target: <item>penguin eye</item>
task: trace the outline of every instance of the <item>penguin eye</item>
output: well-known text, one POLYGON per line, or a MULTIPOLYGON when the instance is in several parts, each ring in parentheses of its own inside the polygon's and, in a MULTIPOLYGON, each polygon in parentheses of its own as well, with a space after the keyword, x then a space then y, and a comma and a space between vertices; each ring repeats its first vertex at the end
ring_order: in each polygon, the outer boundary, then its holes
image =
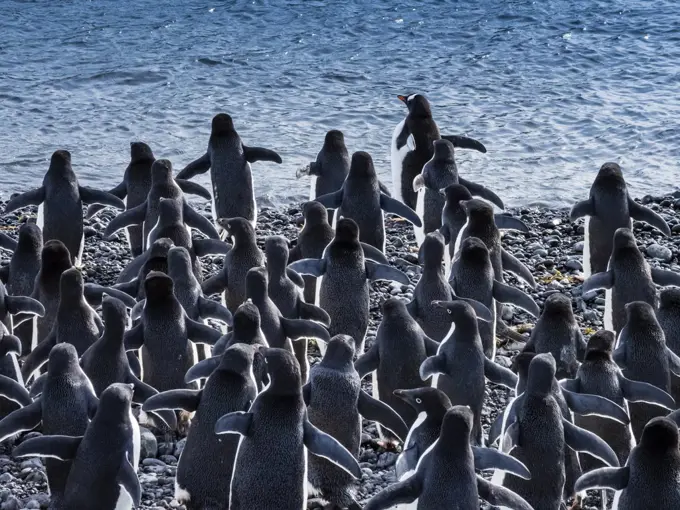
POLYGON ((447 312, 450 316, 452 313, 453 312, 449 309, 447 309, 447 312))
POLYGON ((422 402, 423 401, 419 398, 416 398, 416 403, 421 404, 422 402))

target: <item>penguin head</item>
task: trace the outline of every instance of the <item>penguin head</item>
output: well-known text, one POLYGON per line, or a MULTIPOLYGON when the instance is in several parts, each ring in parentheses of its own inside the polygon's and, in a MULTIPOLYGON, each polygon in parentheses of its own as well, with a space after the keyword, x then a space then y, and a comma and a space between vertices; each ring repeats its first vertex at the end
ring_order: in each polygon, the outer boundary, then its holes
POLYGON ((71 267, 63 272, 60 279, 60 291, 61 301, 64 301, 64 298, 71 298, 67 300, 72 304, 72 300, 82 298, 84 289, 84 282, 83 277, 79 269, 75 267, 71 267))
POLYGON ((356 222, 348 218, 341 218, 337 220, 335 235, 335 240, 345 243, 359 243, 359 228, 356 222))
POLYGON ((248 300, 239 306, 233 316, 233 330, 235 335, 241 338, 247 337, 251 338, 259 332, 261 324, 261 318, 258 308, 249 300, 248 300))
POLYGON ((434 161, 444 161, 448 162, 455 161, 454 151, 454 147, 452 143, 447 140, 442 139, 433 141, 434 153, 434 161))
POLYGON ((187 249, 183 247, 176 247, 172 246, 167 253, 167 257, 168 271, 170 275, 180 275, 193 274, 192 261, 189 253, 187 249))
POLYGON ((216 135, 227 135, 235 132, 234 124, 231 116, 225 113, 219 113, 213 117, 212 121, 211 130, 211 136, 216 135))
POLYGON ((483 200, 474 198, 469 200, 462 200, 459 202, 470 221, 481 222, 488 222, 495 223, 494 216, 493 206, 483 200))
POLYGON ((55 345, 51 350, 49 354, 48 375, 59 375, 69 371, 73 367, 78 365, 79 361, 76 349, 73 345, 67 342, 63 342, 55 345))
POLYGON ((560 293, 556 293, 550 295, 545 302, 543 312, 544 315, 552 315, 569 318, 573 316, 573 313, 570 298, 560 293))
POLYGON ((145 161, 154 161, 155 158, 151 149, 146 143, 139 141, 135 142, 131 142, 130 145, 131 158, 131 162, 134 163, 145 161))
POLYGON ((168 256, 170 249, 174 247, 174 243, 171 239, 167 238, 159 238, 155 240, 150 248, 149 258, 154 258, 161 257, 165 258, 168 256))
POLYGON ((183 204, 180 200, 169 198, 161 198, 159 204, 159 225, 162 221, 162 225, 175 225, 179 223, 183 223, 183 210, 182 208, 183 204))
POLYGON ((105 294, 102 301, 102 318, 107 332, 113 333, 113 336, 122 340, 124 331, 127 324, 127 314, 125 305, 118 299, 105 294))
POLYGON ((636 329, 641 328, 648 329, 650 325, 655 325, 658 329, 658 324, 655 312, 653 307, 647 303, 642 301, 635 301, 625 305, 625 309, 627 320, 625 328, 630 329, 636 329))
POLYGON ((462 444, 469 445, 470 435, 472 431, 474 420, 474 415, 471 409, 467 406, 458 405, 450 408, 444 416, 441 427, 440 438, 445 438, 447 444, 462 444))
POLYGON ((432 117, 431 108, 429 102, 425 96, 418 94, 411 94, 409 95, 401 95, 397 96, 407 107, 410 115, 417 117, 432 117))
POLYGON ((650 420, 645 427, 642 433, 639 446, 653 451, 662 452, 670 450, 677 451, 679 441, 677 424, 665 417, 657 417, 650 420))
POLYGON ((265 299, 268 295, 268 276, 265 268, 261 267, 253 267, 246 273, 246 296, 251 299, 257 301, 265 299))
POLYGON ((398 317, 408 316, 409 314, 406 307, 406 303, 402 300, 398 298, 394 297, 390 297, 384 302, 382 306, 383 316, 391 318, 398 317))
POLYGON ((476 326, 478 319, 489 323, 492 319, 491 311, 483 304, 474 300, 463 298, 453 295, 451 301, 431 301, 434 307, 446 310, 451 321, 458 325, 468 324, 472 323, 476 326))
POLYGON ((306 225, 328 224, 328 213, 326 208, 318 202, 314 201, 309 201, 302 204, 302 210, 306 225))
POLYGON ((353 178, 361 178, 375 180, 377 177, 372 158, 369 153, 362 151, 357 151, 352 155, 348 179, 353 178))
POLYGON ((444 238, 438 231, 435 231, 427 234, 419 250, 418 259, 419 257, 419 263, 425 267, 439 268, 443 266, 445 249, 444 238))
POLYGON ((24 253, 36 253, 40 254, 43 244, 43 238, 41 229, 34 223, 30 222, 26 222, 19 228, 18 235, 17 251, 24 253))
POLYGON ((285 268, 288 263, 289 251, 288 240, 282 236, 276 235, 267 237, 265 244, 265 254, 267 262, 267 266, 273 268, 285 268))
POLYGON ((669 286, 663 289, 660 294, 660 300, 659 309, 665 309, 680 308, 680 287, 669 286))
POLYGON ((172 180, 172 165, 170 161, 166 159, 159 159, 154 161, 151 168, 152 181, 152 185, 158 183, 166 183, 172 180))
POLYGON ((461 242, 460 253, 460 258, 465 260, 474 261, 486 261, 489 257, 489 250, 485 243, 476 237, 467 237, 461 242))
POLYGON ((65 245, 60 241, 56 240, 49 240, 44 245, 41 254, 41 273, 59 277, 64 271, 72 267, 71 257, 69 252, 65 245))
POLYGON ((224 372, 229 372, 245 376, 251 372, 255 356, 259 353, 258 347, 242 343, 235 343, 224 351, 217 370, 224 372))
POLYGON ((69 151, 65 150, 56 150, 51 157, 49 170, 48 171, 52 173, 53 172, 61 173, 61 171, 71 171, 71 155, 69 151))
POLYGON ((216 221, 222 228, 226 230, 228 237, 232 238, 235 243, 242 242, 247 242, 251 240, 255 240, 255 231, 251 223, 246 219, 239 217, 233 218, 220 218, 216 221))
POLYGON ((173 280, 165 273, 158 271, 152 271, 148 273, 144 282, 145 293, 148 301, 151 300, 164 300, 171 296, 173 296, 174 286, 173 280))
POLYGON ((619 228, 615 231, 614 238, 614 250, 616 251, 620 250, 633 249, 637 250, 637 245, 632 231, 628 228, 619 228))
POLYGON ((539 396, 545 396, 551 393, 552 387, 556 372, 556 363, 551 353, 542 353, 534 356, 529 365, 527 383, 527 391, 531 394, 539 396))
POLYGON ((437 388, 429 387, 422 387, 411 389, 402 389, 394 390, 393 394, 400 399, 407 403, 418 413, 426 412, 428 415, 433 416, 438 414, 443 415, 447 410, 451 408, 451 403, 447 395, 437 388))
POLYGON ((603 164, 599 170, 593 185, 598 187, 602 186, 606 186, 606 189, 625 189, 626 185, 621 168, 617 163, 612 162, 608 162, 603 164))
POLYGON ((594 361, 602 359, 608 360, 611 359, 616 339, 615 335, 613 332, 606 330, 600 330, 593 334, 588 340, 584 360, 587 361, 594 361))
POLYGON ((17 337, 10 334, 4 327, 0 329, 0 359, 2 359, 5 355, 10 354, 14 354, 17 356, 21 356, 22 352, 22 345, 21 340, 17 337))
POLYGON ((355 353, 355 342, 352 336, 340 334, 331 338, 327 345, 327 349, 321 362, 321 366, 333 368, 333 367, 340 368, 349 366, 353 366, 353 361, 355 353))
POLYGON ((324 150, 335 151, 345 149, 345 144, 344 135, 341 131, 337 130, 329 130, 325 136, 323 148, 324 150))
POLYGON ((530 364, 536 355, 534 352, 521 352, 512 360, 511 370, 518 375, 518 383, 516 389, 516 394, 519 394, 524 391, 528 377, 530 364))
POLYGON ((454 207, 455 209, 462 208, 460 202, 464 200, 470 200, 473 198, 468 189, 464 186, 460 184, 452 184, 444 188, 439 192, 444 195, 446 199, 446 205, 449 207, 454 207))
POLYGON ((264 355, 267 373, 270 379, 271 383, 267 390, 276 395, 288 396, 301 394, 301 376, 299 364, 293 353, 284 349, 260 347, 260 352, 264 355))
POLYGON ((95 419, 99 417, 104 416, 112 420, 120 420, 128 417, 133 396, 134 384, 113 383, 102 392, 99 398, 99 404, 95 419))

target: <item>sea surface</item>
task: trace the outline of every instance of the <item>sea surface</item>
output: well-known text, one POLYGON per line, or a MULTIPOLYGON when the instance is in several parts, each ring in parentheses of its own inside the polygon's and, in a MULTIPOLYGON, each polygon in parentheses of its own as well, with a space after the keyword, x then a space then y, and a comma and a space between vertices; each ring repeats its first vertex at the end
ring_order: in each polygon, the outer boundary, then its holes
POLYGON ((257 195, 262 203, 283 204, 308 196, 308 180, 294 178, 297 169, 315 158, 328 128, 344 131, 349 149, 370 151, 383 180, 390 182, 389 146, 393 130, 407 112, 395 95, 422 92, 432 101, 434 117, 443 133, 466 134, 482 141, 489 150, 485 155, 462 150, 457 152, 460 174, 494 189, 509 205, 567 206, 587 196, 589 186, 602 162, 615 161, 622 165, 632 196, 675 190, 680 174, 680 10, 676 0, 637 1, 499 0, 458 1, 352 0, 336 1, 64 0, 0 0, 0 197, 39 186, 53 150, 68 148, 81 184, 108 189, 119 182, 129 158, 129 142, 140 139, 150 144, 157 157, 170 158, 177 171, 205 152, 213 114, 230 113, 245 144, 276 149, 284 164, 256 163, 253 167, 257 195))

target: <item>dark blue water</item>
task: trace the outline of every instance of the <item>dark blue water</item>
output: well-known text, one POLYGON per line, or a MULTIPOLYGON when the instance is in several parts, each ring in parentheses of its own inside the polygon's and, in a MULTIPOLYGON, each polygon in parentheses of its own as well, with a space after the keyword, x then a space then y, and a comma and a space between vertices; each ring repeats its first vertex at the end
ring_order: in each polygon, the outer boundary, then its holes
POLYGON ((254 167, 258 196, 281 204, 307 195, 308 182, 295 179, 295 170, 315 156, 328 128, 344 130, 350 150, 369 150, 386 182, 390 180, 389 149, 393 127, 404 117, 405 107, 394 97, 400 93, 423 92, 431 99, 436 120, 444 133, 464 133, 482 140, 490 151, 485 155, 459 151, 460 173, 490 186, 510 204, 566 205, 584 196, 600 164, 612 160, 622 164, 633 195, 673 190, 680 174, 680 11, 675 0, 637 1, 498 0, 460 1, 240 1, 0 0, 0 195, 38 185, 54 149, 68 148, 81 183, 105 188, 117 183, 127 163, 130 140, 148 141, 158 157, 170 158, 178 170, 206 150, 211 116, 220 111, 230 112, 245 143, 278 149, 284 164, 258 163, 254 167))

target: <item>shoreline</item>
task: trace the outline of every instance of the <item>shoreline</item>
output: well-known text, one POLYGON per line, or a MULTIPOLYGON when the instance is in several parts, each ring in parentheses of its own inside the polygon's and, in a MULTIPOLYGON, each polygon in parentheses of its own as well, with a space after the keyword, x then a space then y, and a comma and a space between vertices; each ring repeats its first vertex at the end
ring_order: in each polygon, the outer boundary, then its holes
MULTIPOLYGON (((586 296, 581 295, 581 256, 583 245, 583 222, 569 223, 569 210, 562 208, 520 207, 507 209, 511 214, 523 220, 532 230, 528 233, 506 231, 503 237, 503 246, 530 268, 537 282, 537 289, 531 289, 511 275, 506 274, 506 281, 530 294, 541 307, 550 294, 562 292, 571 298, 579 325, 586 336, 603 327, 604 292, 586 296)), ((389 296, 409 300, 422 269, 417 265, 417 252, 411 224, 388 217, 386 221, 386 255, 390 263, 407 272, 411 285, 383 282, 371 282, 370 321, 366 339, 366 349, 371 345, 381 318, 380 306, 389 296)), ((141 509, 185 508, 173 499, 176 465, 184 443, 177 436, 156 438, 145 431, 142 442, 147 451, 140 462, 138 475, 143 488, 141 509)), ((15 461, 11 456, 12 446, 5 443, 0 446, 0 510, 7 510, 47 508, 49 500, 42 461, 35 458, 15 461)), ((85 246, 81 270, 86 280, 105 285, 111 284, 130 258, 123 234, 109 242, 101 237, 105 226, 116 213, 108 208, 90 220, 85 220, 85 246)), ((640 201, 665 217, 674 235, 668 239, 648 225, 634 222, 634 231, 641 250, 650 264, 679 272, 680 242, 680 192, 676 191, 671 194, 657 197, 644 196, 640 201)), ((362 503, 388 485, 395 482, 393 467, 398 454, 384 449, 379 443, 375 423, 364 422, 359 460, 364 475, 358 486, 357 499, 362 503)), ((301 214, 299 204, 278 208, 264 208, 259 211, 256 233, 260 247, 268 235, 282 235, 291 241, 297 238, 301 214)), ((489 383, 483 413, 483 424, 486 431, 507 401, 510 391, 489 383)), ((536 320, 523 310, 506 307, 503 314, 506 324, 522 333, 528 333, 536 320)), ((32 213, 16 212, 0 217, 0 227, 11 236, 23 217, 34 215, 36 208, 31 208, 32 213)), ((497 362, 509 368, 512 358, 523 345, 499 343, 497 362)), ((223 256, 202 257, 204 275, 213 274, 221 267, 223 256)), ((320 360, 318 350, 310 345, 310 361, 312 365, 320 360)), ((583 509, 591 509, 600 496, 585 499, 583 509)), ((204 215, 209 215, 209 203, 195 208, 204 215)), ((9 252, 0 251, 0 259, 3 265, 9 261, 9 252)), ((371 392, 370 376, 362 384, 364 390, 371 392)), ((310 496, 308 508, 322 508, 310 496)))

